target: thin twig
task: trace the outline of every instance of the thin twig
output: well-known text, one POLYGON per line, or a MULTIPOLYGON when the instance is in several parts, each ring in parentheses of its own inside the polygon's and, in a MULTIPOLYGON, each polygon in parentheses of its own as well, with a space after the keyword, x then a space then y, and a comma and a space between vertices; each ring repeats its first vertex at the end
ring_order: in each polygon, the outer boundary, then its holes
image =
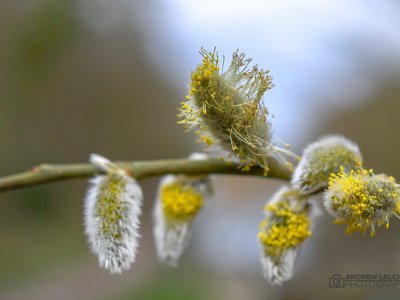
MULTIPOLYGON (((167 160, 136 161, 130 162, 116 162, 116 164, 122 167, 134 178, 140 179, 167 174, 186 174, 190 175, 203 174, 225 174, 244 175, 263 176, 264 169, 258 167, 254 167, 248 172, 241 171, 238 166, 232 163, 228 163, 218 159, 195 160, 183 159, 171 159, 167 160)), ((57 181, 86 178, 102 172, 96 169, 93 165, 86 163, 78 164, 44 164, 34 167, 28 171, 8 176, 0 177, 0 192, 44 184, 57 181)), ((290 168, 284 165, 280 164, 274 159, 270 159, 269 164, 270 170, 267 177, 288 180, 292 172, 290 168)))

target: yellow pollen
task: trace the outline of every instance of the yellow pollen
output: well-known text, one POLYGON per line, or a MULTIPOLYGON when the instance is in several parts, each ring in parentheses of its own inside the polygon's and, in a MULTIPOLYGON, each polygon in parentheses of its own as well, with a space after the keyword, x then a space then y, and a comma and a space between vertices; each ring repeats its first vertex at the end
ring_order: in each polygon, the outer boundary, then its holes
MULTIPOLYGON (((179 121, 188 131, 196 127, 207 136, 206 138, 199 134, 199 140, 207 145, 216 144, 233 154, 245 165, 251 166, 258 165, 268 171, 268 162, 267 157, 271 154, 280 150, 271 143, 271 135, 269 126, 266 122, 268 112, 264 107, 262 97, 265 92, 273 86, 268 72, 255 67, 249 68, 250 59, 246 59, 244 54, 234 53, 231 64, 226 71, 220 69, 218 53, 216 51, 208 52, 202 49, 200 53, 203 57, 201 64, 192 72, 190 89, 185 102, 180 106, 179 121), (211 136, 212 140, 207 138, 211 136)), ((279 156, 285 161, 284 156, 291 156, 290 151, 282 148, 283 155, 279 156)))
POLYGON ((272 217, 268 217, 260 223, 261 230, 258 235, 259 240, 262 243, 267 254, 275 258, 276 258, 283 254, 287 249, 296 247, 311 235, 309 218, 304 211, 300 213, 293 211, 285 200, 274 204, 266 206, 265 210, 272 213, 272 217))
POLYGON ((108 235, 112 234, 116 238, 121 238, 122 236, 118 225, 123 216, 124 211, 125 207, 120 197, 122 193, 124 193, 126 185, 126 180, 118 174, 110 173, 105 179, 103 183, 100 187, 97 204, 96 205, 96 215, 102 219, 101 228, 102 234, 108 235))
POLYGON ((211 52, 210 56, 208 56, 204 57, 201 65, 197 68, 195 72, 192 73, 192 79, 191 88, 189 92, 189 96, 194 94, 199 90, 203 88, 207 88, 209 86, 209 82, 214 74, 219 71, 219 66, 218 68, 217 62, 215 58, 215 54, 211 52))
POLYGON ((209 146, 211 146, 214 142, 212 138, 211 137, 202 135, 200 138, 201 138, 201 140, 209 146))
POLYGON ((161 198, 163 210, 166 215, 172 218, 177 219, 189 219, 195 216, 196 214, 203 205, 203 195, 194 188, 190 186, 179 183, 171 183, 173 184, 168 184, 162 187, 161 192, 161 198))
POLYGON ((389 217, 392 213, 396 213, 396 203, 393 195, 397 188, 395 182, 389 177, 382 177, 382 175, 375 175, 372 169, 368 170, 359 168, 355 171, 353 170, 348 173, 345 172, 343 167, 340 167, 340 172, 336 174, 331 174, 329 181, 330 204, 333 211, 337 212, 339 219, 348 225, 346 231, 350 235, 354 230, 365 232, 369 227, 371 230, 371 236, 375 235, 374 225, 380 226, 386 223, 386 227, 389 228, 389 217))

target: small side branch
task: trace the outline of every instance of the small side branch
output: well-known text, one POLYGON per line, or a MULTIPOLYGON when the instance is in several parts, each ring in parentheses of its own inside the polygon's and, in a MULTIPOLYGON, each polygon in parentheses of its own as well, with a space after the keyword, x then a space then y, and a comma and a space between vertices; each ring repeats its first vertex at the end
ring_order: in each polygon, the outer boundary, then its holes
MULTIPOLYGON (((136 161, 130 162, 114 162, 127 171, 130 175, 136 179, 140 179, 167 174, 185 174, 189 175, 212 174, 225 174, 244 175, 263 176, 263 169, 258 167, 254 167, 248 172, 241 171, 236 164, 228 163, 218 159, 195 160, 183 159, 171 159, 167 160, 136 161)), ((0 177, 0 192, 65 180, 87 178, 97 174, 103 173, 90 164, 86 163, 78 164, 44 164, 34 167, 28 171, 8 176, 0 177)), ((275 159, 270 159, 270 170, 267 177, 280 179, 289 180, 292 172, 290 168, 284 165, 279 164, 275 159)))

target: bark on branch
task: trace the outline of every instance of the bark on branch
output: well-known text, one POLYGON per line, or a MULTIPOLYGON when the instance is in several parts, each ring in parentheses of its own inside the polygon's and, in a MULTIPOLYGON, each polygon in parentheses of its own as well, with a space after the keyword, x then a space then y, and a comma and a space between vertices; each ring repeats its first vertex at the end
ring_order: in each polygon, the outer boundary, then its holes
MULTIPOLYGON (((236 164, 228 163, 218 159, 195 160, 183 159, 170 159, 166 160, 137 161, 125 162, 114 162, 127 171, 130 175, 136 179, 140 179, 167 174, 185 174, 189 175, 212 174, 223 174, 244 175, 263 176, 263 169, 258 167, 254 167, 248 172, 241 171, 236 164)), ((87 162, 77 164, 43 164, 32 168, 31 170, 16 174, 0 177, 0 192, 38 185, 59 181, 73 179, 78 179, 90 177, 96 174, 103 173, 87 162)), ((289 180, 292 173, 291 168, 278 162, 274 159, 269 160, 270 171, 266 177, 289 180)))

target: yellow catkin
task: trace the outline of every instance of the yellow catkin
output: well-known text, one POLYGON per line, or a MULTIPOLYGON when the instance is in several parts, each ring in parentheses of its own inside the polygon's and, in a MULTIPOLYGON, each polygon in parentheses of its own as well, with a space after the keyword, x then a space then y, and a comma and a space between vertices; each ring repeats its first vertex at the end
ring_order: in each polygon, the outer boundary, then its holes
POLYGON ((190 89, 185 101, 181 103, 178 123, 183 124, 187 130, 195 129, 200 141, 208 148, 223 150, 236 156, 244 168, 248 169, 256 165, 263 167, 266 174, 268 170, 268 157, 275 153, 283 153, 278 157, 284 160, 284 155, 293 155, 286 149, 280 149, 271 140, 270 125, 267 121, 268 110, 264 106, 262 99, 264 93, 272 87, 272 80, 267 71, 260 69, 256 66, 249 68, 251 59, 246 58, 244 54, 234 53, 229 68, 224 71, 220 64, 218 55, 216 51, 208 52, 202 49, 201 54, 203 56, 202 63, 192 72, 190 89))
POLYGON ((335 223, 343 223, 347 224, 346 233, 350 234, 354 231, 362 231, 364 234, 367 228, 371 228, 371 236, 375 236, 375 225, 381 226, 386 222, 386 228, 389 228, 389 218, 391 214, 395 213, 395 208, 398 201, 397 193, 398 187, 393 177, 388 177, 384 175, 374 175, 373 170, 367 170, 360 168, 353 170, 346 174, 342 166, 337 174, 331 174, 328 187, 329 203, 330 210, 337 216, 335 223))
POLYGON ((203 195, 190 185, 185 185, 177 182, 163 186, 161 190, 161 199, 163 210, 166 216, 174 219, 178 219, 185 220, 194 217, 199 210, 204 204, 203 195))
POLYGON ((310 226, 310 220, 305 212, 296 212, 290 208, 289 204, 285 201, 280 201, 275 204, 267 205, 265 210, 272 214, 260 223, 261 230, 258 235, 259 239, 268 255, 274 258, 281 256, 284 252, 290 248, 294 248, 301 244, 307 238, 311 235, 310 226))
MULTIPOLYGON (((192 74, 191 88, 188 95, 194 95, 199 89, 204 88, 208 88, 210 79, 211 79, 214 73, 219 71, 218 63, 218 59, 214 53, 209 53, 209 56, 204 56, 201 64, 192 74)), ((210 96, 216 93, 216 91, 210 90, 210 96)), ((206 114, 206 110, 202 112, 206 114)))

